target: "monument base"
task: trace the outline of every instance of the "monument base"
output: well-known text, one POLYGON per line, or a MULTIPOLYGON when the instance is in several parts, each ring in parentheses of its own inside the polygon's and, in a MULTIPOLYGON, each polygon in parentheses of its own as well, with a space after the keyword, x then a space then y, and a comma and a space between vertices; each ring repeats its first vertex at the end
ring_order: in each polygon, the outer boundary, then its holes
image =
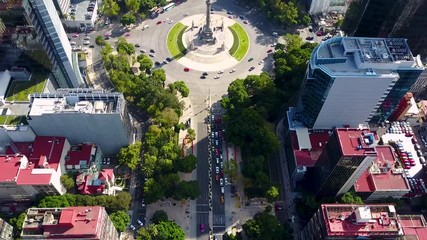
POLYGON ((201 33, 201 40, 205 43, 215 43, 215 38, 213 37, 213 33, 211 29, 207 28, 204 28, 201 33))

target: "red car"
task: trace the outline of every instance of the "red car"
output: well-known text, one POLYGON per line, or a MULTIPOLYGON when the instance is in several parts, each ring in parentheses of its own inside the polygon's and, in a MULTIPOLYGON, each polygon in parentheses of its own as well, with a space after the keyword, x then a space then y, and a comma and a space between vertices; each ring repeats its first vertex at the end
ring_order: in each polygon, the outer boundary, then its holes
POLYGON ((266 52, 269 53, 273 52, 273 49, 270 49, 266 52))
POLYGON ((159 21, 155 24, 159 25, 163 22, 161 21, 159 21))
POLYGON ((73 36, 71 37, 79 37, 79 34, 75 33, 71 35, 73 36))
POLYGON ((125 34, 125 37, 129 37, 131 34, 129 32, 125 34))
POLYGON ((190 70, 190 69, 186 67, 187 68, 184 68, 185 73, 186 72, 189 72, 190 70))

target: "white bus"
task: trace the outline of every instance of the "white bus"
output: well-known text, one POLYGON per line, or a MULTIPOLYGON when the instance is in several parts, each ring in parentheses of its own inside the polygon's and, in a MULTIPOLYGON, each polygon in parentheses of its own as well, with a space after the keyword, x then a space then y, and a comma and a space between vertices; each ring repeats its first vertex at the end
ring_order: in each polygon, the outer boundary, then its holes
POLYGON ((175 3, 171 3, 167 4, 167 5, 163 7, 163 9, 165 12, 168 11, 174 7, 175 7, 175 3))

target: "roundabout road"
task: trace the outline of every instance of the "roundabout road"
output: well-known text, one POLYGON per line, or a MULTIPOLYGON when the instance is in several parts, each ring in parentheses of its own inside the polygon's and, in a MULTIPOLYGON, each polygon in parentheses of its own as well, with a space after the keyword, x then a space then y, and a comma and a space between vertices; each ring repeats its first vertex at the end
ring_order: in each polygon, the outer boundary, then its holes
MULTIPOLYGON (((223 69, 224 73, 220 75, 220 79, 213 79, 218 74, 211 72, 206 79, 200 79, 202 71, 191 70, 188 72, 184 72, 184 66, 175 61, 159 66, 166 71, 168 83, 180 80, 185 81, 191 91, 191 98, 193 102, 198 103, 202 100, 205 100, 210 92, 213 101, 219 100, 227 91, 228 85, 237 78, 243 78, 251 74, 258 74, 263 71, 270 72, 272 68, 272 57, 266 51, 271 48, 271 44, 275 43, 277 39, 272 36, 272 29, 268 23, 261 14, 253 10, 249 10, 236 5, 234 1, 219 0, 212 5, 214 13, 227 17, 227 10, 233 13, 234 20, 244 27, 250 39, 250 46, 247 54, 236 66, 232 67, 237 72, 229 73, 229 69, 223 69), (244 16, 244 20, 248 20, 248 24, 244 24, 242 19, 237 16, 244 16), (249 67, 256 67, 253 71, 249 72, 249 67), (252 62, 248 62, 249 58, 254 58, 252 62), (263 63, 259 64, 262 59, 263 63)), ((175 23, 183 19, 186 12, 189 15, 201 14, 205 13, 206 5, 204 0, 189 0, 162 14, 154 19, 148 19, 136 26, 130 28, 131 35, 126 38, 128 42, 141 45, 148 52, 151 48, 156 51, 155 57, 151 58, 153 62, 157 61, 161 62, 166 58, 171 56, 168 50, 166 42, 168 33, 175 23), (144 25, 149 25, 149 29, 141 30, 144 25), (155 24, 159 21, 163 21, 160 25, 155 24), (171 25, 166 19, 172 20, 171 25)), ((117 39, 115 37, 124 36, 125 30, 119 23, 116 23, 97 31, 95 35, 104 34, 109 31, 113 33, 109 41, 113 44, 117 39)))

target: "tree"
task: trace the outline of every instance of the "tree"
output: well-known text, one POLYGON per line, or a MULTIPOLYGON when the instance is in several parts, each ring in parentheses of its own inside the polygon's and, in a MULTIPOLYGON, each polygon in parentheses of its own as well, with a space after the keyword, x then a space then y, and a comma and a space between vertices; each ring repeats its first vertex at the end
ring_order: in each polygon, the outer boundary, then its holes
POLYGON ((67 190, 68 191, 72 190, 73 189, 75 185, 75 181, 74 181, 73 177, 66 174, 65 174, 60 177, 60 180, 62 184, 67 190))
POLYGON ((140 141, 138 141, 133 144, 132 144, 127 147, 123 147, 120 151, 118 155, 118 159, 120 164, 128 167, 133 170, 140 164, 140 152, 142 144, 140 141))
POLYGON ((173 198, 176 200, 191 199, 196 199, 200 194, 199 186, 197 181, 182 181, 178 183, 175 190, 173 198))
POLYGON ((269 202, 273 202, 277 200, 279 196, 279 191, 277 187, 273 186, 272 186, 266 191, 266 195, 267 199, 269 202))
POLYGON ((341 202, 347 204, 364 204, 361 198, 353 192, 346 192, 341 198, 341 202))
POLYGON ((108 54, 109 56, 113 51, 113 49, 109 43, 107 42, 104 46, 101 51, 101 55, 103 56, 103 60, 106 61, 104 60, 108 58, 108 54))
POLYGON ((296 34, 292 34, 288 33, 283 37, 284 39, 285 44, 284 44, 287 51, 290 51, 294 49, 297 49, 301 47, 303 43, 303 41, 300 36, 296 34))
POLYGON ((99 46, 105 46, 106 44, 106 42, 104 38, 100 35, 98 35, 95 40, 95 43, 99 46))
POLYGON ((104 0, 103 3, 102 12, 107 16, 111 17, 118 16, 119 12, 120 12, 120 8, 116 0, 104 0))
POLYGON ((276 217, 266 212, 262 212, 257 214, 256 214, 254 218, 247 221, 242 227, 245 232, 246 236, 251 240, 259 239, 268 240, 286 240, 291 239, 291 235, 289 231, 280 223, 276 217))
POLYGON ((301 15, 299 22, 301 25, 305 26, 309 26, 311 22, 311 19, 309 15, 308 14, 305 14, 301 15))
POLYGON ((188 129, 187 130, 187 137, 190 141, 194 141, 196 136, 196 133, 194 129, 190 128, 188 129))
POLYGON ((135 49, 133 45, 133 44, 127 42, 125 38, 121 37, 118 39, 117 50, 120 53, 124 53, 128 55, 134 54, 135 53, 135 49))
POLYGON ((140 65, 139 67, 140 71, 145 72, 146 72, 152 68, 153 67, 153 63, 151 59, 147 56, 145 54, 142 54, 138 55, 137 59, 140 65))
POLYGON ((176 90, 183 96, 181 97, 188 97, 190 92, 189 88, 186 85, 184 81, 177 81, 175 82, 168 85, 168 86, 172 93, 173 92, 176 90))
POLYGON ((142 228, 138 231, 138 235, 137 239, 140 240, 181 240, 185 239, 185 234, 183 230, 174 222, 170 221, 162 221, 157 224, 152 224, 146 228, 142 228))
POLYGON ((156 122, 157 122, 163 126, 166 127, 171 127, 177 124, 179 120, 179 116, 178 115, 175 111, 174 109, 167 107, 160 112, 156 118, 156 122))
POLYGON ((155 224, 157 224, 163 221, 168 221, 168 217, 167 213, 163 210, 158 210, 156 211, 155 211, 151 219, 151 222, 155 224))
POLYGON ((22 227, 26 217, 26 212, 24 212, 19 215, 19 216, 11 218, 10 221, 10 223, 13 227, 14 232, 20 235, 21 231, 22 231, 22 227))
POLYGON ((135 24, 136 23, 136 19, 135 15, 131 12, 127 13, 123 15, 122 16, 120 20, 121 24, 124 26, 128 26, 132 24, 135 24))
POLYGON ((150 75, 150 79, 153 83, 157 84, 161 84, 162 88, 164 85, 165 80, 166 82, 166 74, 164 69, 157 69, 153 71, 151 77, 150 75))
POLYGON ((142 1, 138 0, 125 0, 125 2, 126 6, 131 13, 136 14, 138 11, 140 7, 140 2, 142 1))
POLYGON ((224 168, 224 173, 232 179, 232 181, 235 181, 237 178, 238 172, 237 163, 234 159, 230 159, 227 161, 225 161, 224 168))
POLYGON ((196 167, 197 161, 196 157, 194 155, 190 154, 179 160, 175 161, 177 170, 181 172, 191 173, 196 167))
POLYGON ((109 215, 110 218, 116 228, 119 232, 123 232, 127 229, 126 228, 130 223, 130 217, 126 212, 122 211, 118 211, 109 215))

